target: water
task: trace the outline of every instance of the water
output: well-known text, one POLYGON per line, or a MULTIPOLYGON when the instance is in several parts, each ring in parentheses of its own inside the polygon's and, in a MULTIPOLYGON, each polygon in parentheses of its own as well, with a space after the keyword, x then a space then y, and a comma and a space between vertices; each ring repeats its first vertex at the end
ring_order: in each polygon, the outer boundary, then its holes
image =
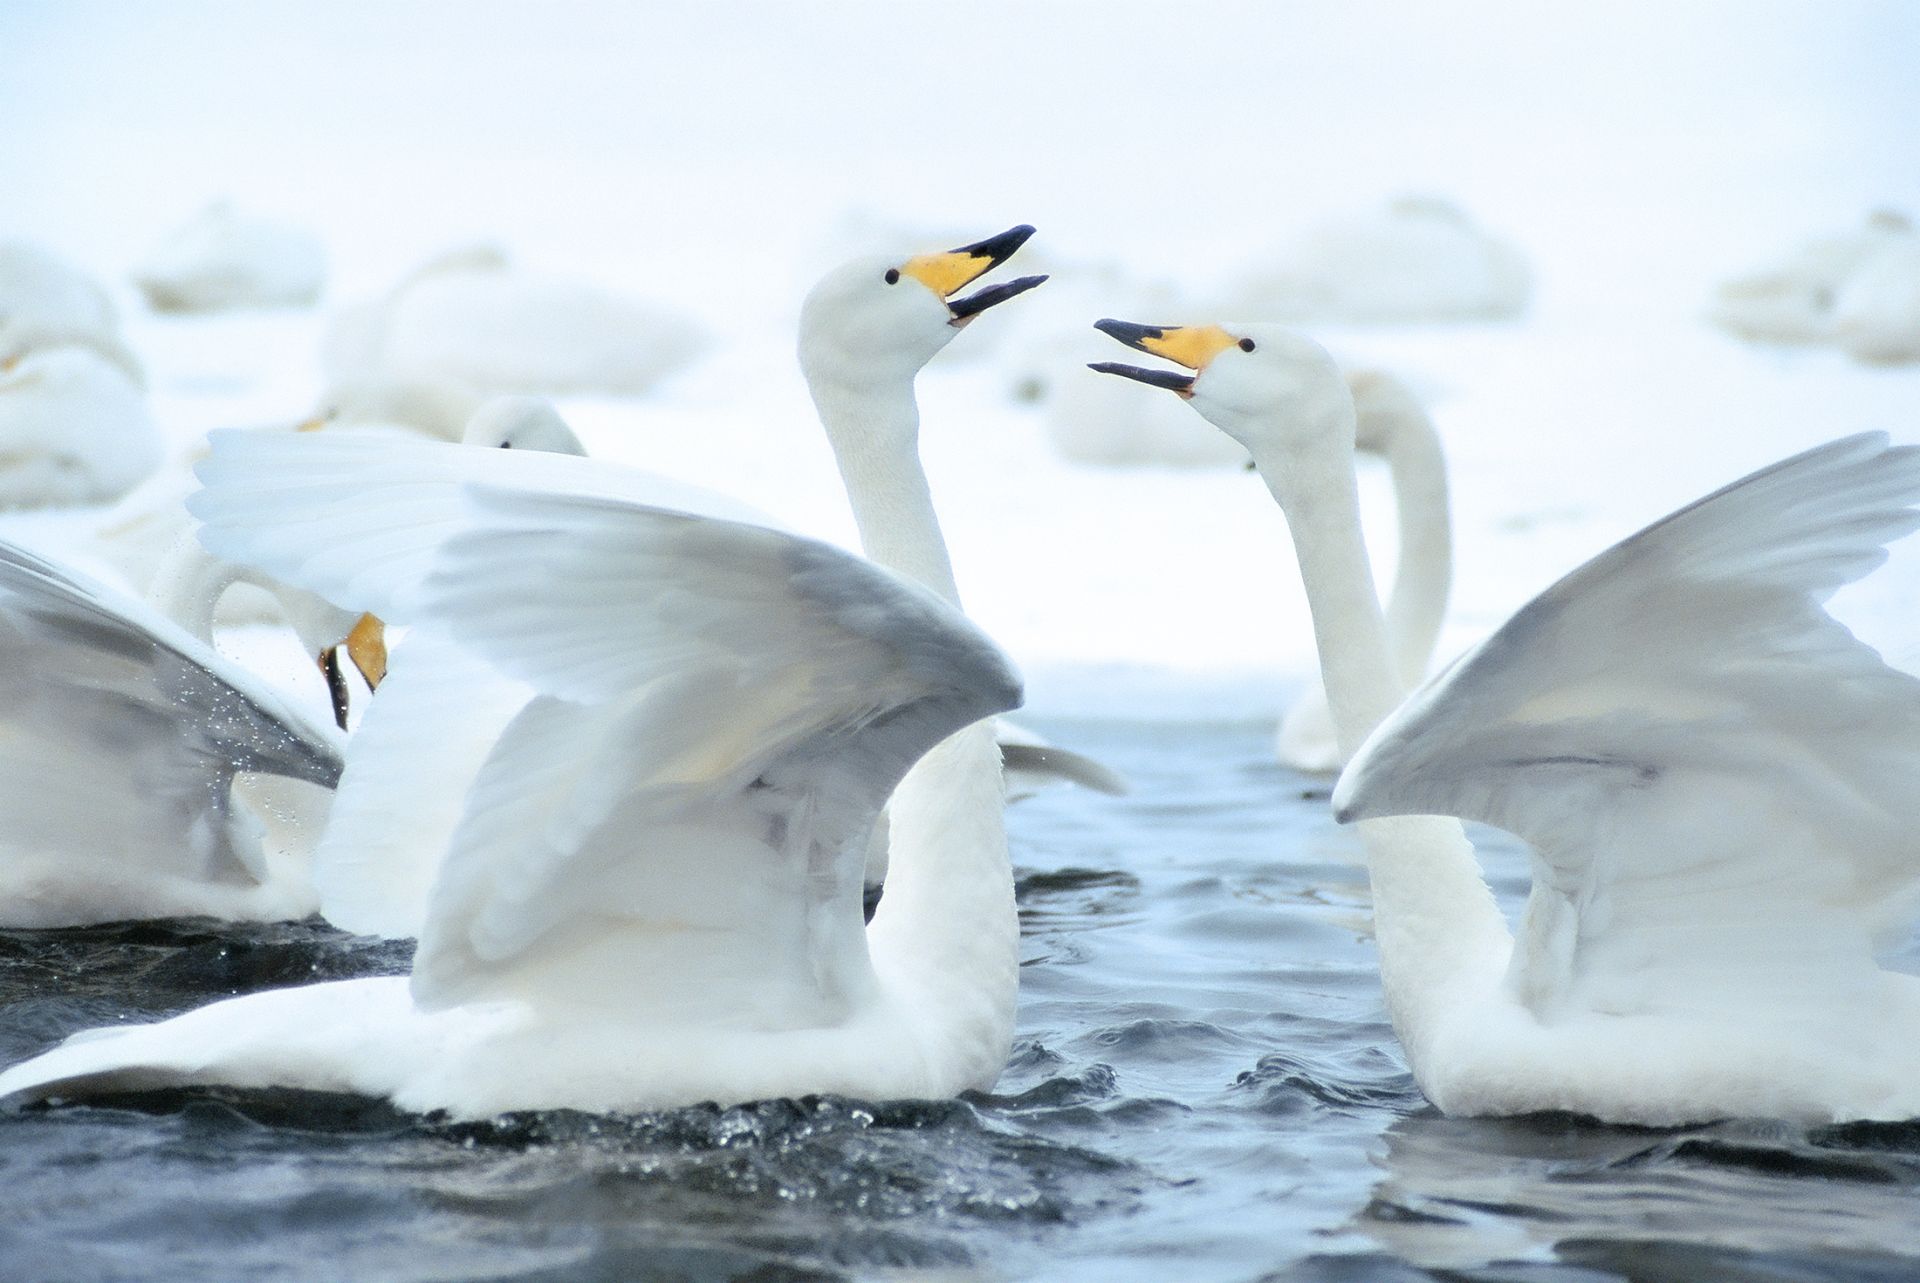
MULTIPOLYGON (((1920 1125, 1807 1129, 1754 1121, 1675 1130, 1606 1127, 1566 1116, 1454 1121, 1427 1109, 1408 1076, 1379 1006, 1355 839, 1332 824, 1312 782, 1269 764, 1267 728, 1040 722, 1039 729, 1125 769, 1136 791, 1118 802, 1064 790, 1023 803, 1012 815, 1025 937, 1020 1040, 995 1093, 959 1101, 878 1103, 822 1098, 625 1117, 542 1112, 458 1125, 351 1098, 292 1092, 161 1092, 0 1114, 0 1181, 10 1198, 0 1229, 0 1276, 69 1279, 890 1279, 1307 1280, 1906 1279, 1920 1272, 1920 1125)), ((348 937, 316 923, 246 927, 182 923, 0 935, 0 1056, 13 1061, 80 1027, 168 1014, 230 992, 405 969, 408 946, 348 937)), ((1496 889, 1511 911, 1525 887, 1519 852, 1496 838, 1484 843, 1496 889)))

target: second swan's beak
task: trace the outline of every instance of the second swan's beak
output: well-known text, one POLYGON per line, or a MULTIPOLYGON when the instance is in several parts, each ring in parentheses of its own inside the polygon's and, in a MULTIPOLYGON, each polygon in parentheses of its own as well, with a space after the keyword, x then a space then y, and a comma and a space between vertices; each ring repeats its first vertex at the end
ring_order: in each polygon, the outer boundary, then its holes
POLYGON ((363 614, 343 641, 321 652, 317 661, 326 681, 335 721, 341 730, 347 730, 350 699, 349 689, 340 667, 339 652, 344 650, 371 690, 376 690, 388 671, 383 622, 372 614, 363 614))
POLYGON ((995 236, 950 251, 916 256, 902 265, 899 272, 921 282, 947 302, 951 315, 950 324, 960 328, 981 312, 1038 285, 1048 278, 1042 275, 1024 277, 985 288, 968 297, 955 299, 953 295, 1010 257, 1035 233, 1031 225, 1019 225, 995 236))
MULTIPOLYGON (((1239 344, 1239 340, 1219 326, 1152 326, 1103 318, 1094 327, 1132 348, 1165 358, 1196 372, 1203 371, 1218 353, 1239 344)), ((1112 362, 1102 362, 1089 365, 1096 372, 1115 374, 1158 387, 1169 389, 1184 398, 1192 397, 1194 376, 1112 362)))

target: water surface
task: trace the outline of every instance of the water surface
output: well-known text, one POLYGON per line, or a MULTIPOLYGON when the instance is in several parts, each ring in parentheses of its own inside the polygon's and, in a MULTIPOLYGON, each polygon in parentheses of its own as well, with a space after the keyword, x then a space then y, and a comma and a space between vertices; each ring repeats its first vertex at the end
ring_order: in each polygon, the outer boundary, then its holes
MULTIPOLYGON (((0 1114, 0 1175, 11 1204, 0 1224, 0 1277, 197 1280, 1049 1278, 1071 1280, 1425 1279, 1906 1279, 1920 1274, 1920 1126, 1796 1127, 1754 1120, 1677 1130, 1606 1127, 1568 1116, 1452 1121, 1426 1107, 1407 1073, 1380 1007, 1356 839, 1327 817, 1323 783, 1271 765, 1268 727, 1088 723, 1038 727, 1127 771, 1136 791, 1119 801, 1063 790, 1023 803, 1011 814, 1025 941, 1019 1043, 995 1093, 959 1101, 874 1103, 823 1097, 615 1118, 555 1111, 456 1124, 346 1097, 294 1092, 160 1092, 0 1114)), ((191 922, 0 934, 0 1060, 14 1061, 81 1027, 166 1015, 233 992, 405 969, 410 947, 343 935, 317 923, 240 927, 191 922)), ((1509 840, 1481 835, 1495 889, 1511 913, 1525 889, 1522 855, 1509 840)))

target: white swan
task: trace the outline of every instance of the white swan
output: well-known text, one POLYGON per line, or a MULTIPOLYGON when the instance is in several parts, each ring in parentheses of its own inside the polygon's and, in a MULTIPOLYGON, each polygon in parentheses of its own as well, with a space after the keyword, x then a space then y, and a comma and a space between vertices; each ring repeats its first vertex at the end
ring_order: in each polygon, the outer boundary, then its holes
POLYGON ((63 1095, 174 1082, 296 1086, 390 1097, 399 1107, 474 1116, 522 1108, 640 1109, 820 1092, 882 1097, 946 1095, 992 1084, 1010 1049, 1019 943, 995 756, 988 728, 962 729, 1019 702, 1018 681, 1001 654, 960 614, 928 592, 835 548, 766 528, 647 506, 654 479, 622 498, 630 473, 588 459, 410 445, 381 478, 336 475, 329 462, 344 444, 320 434, 275 438, 217 436, 201 509, 215 547, 231 532, 288 579, 341 595, 370 593, 387 617, 445 632, 539 692, 492 752, 437 882, 411 977, 336 982, 235 998, 156 1025, 91 1032, 0 1075, 0 1094, 63 1095), (339 541, 249 518, 289 475, 259 457, 295 448, 311 453, 319 514, 339 541), (886 901, 863 932, 859 889, 867 835, 892 792, 895 862, 886 901), (399 461, 453 457, 471 482, 406 471, 399 461))
POLYGON ((9 544, 0 543, 0 926, 41 928, 150 917, 205 915, 236 919, 298 918, 317 907, 306 858, 341 766, 342 737, 283 702, 270 688, 145 605, 9 544))
POLYGON ((84 271, 33 244, 17 241, 0 241, 0 363, 20 354, 23 346, 16 337, 24 333, 59 333, 78 340, 90 335, 109 342, 118 342, 119 326, 117 311, 105 290, 84 271))
POLYGON ((444 255, 411 274, 378 301, 350 306, 337 316, 324 341, 323 362, 330 382, 347 383, 368 379, 456 382, 487 393, 568 393, 637 395, 689 364, 706 347, 699 326, 680 309, 618 294, 588 283, 515 267, 500 251, 484 247, 444 255))
POLYGON ((204 312, 238 308, 311 306, 318 300, 326 279, 326 252, 318 237, 305 229, 263 216, 244 212, 225 200, 213 203, 167 235, 132 270, 131 277, 157 311, 204 312))
MULTIPOLYGON (((1357 449, 1386 458, 1396 501, 1397 553, 1395 575, 1384 614, 1394 666, 1403 690, 1410 689, 1425 676, 1445 617, 1452 576, 1451 522, 1445 460, 1439 437, 1418 398, 1401 381, 1380 371, 1356 370, 1346 376, 1355 407, 1357 449)), ((1344 764, 1323 684, 1316 679, 1284 714, 1276 736, 1276 756, 1283 765, 1305 772, 1335 772, 1344 764)), ((1179 409, 1177 403, 1155 399, 1155 403, 1179 409)))
POLYGON ((1453 203, 1430 195, 1397 197, 1380 210, 1344 216, 1307 229, 1262 258, 1239 269, 1224 308, 1229 314, 1324 322, 1417 323, 1509 318, 1524 312, 1531 294, 1530 271, 1518 249, 1481 228, 1453 203))
POLYGON ((1858 360, 1875 363, 1903 363, 1920 361, 1920 235, 1909 229, 1905 235, 1891 237, 1863 259, 1834 299, 1833 330, 1835 343, 1858 360))
POLYGON ((1798 247, 1775 264, 1745 273, 1715 287, 1706 314, 1712 323, 1742 338, 1783 343, 1825 343, 1835 339, 1836 306, 1855 274, 1884 248, 1916 241, 1912 221, 1896 210, 1875 210, 1857 231, 1813 239, 1798 247))
POLYGON ((1568 576, 1402 704, 1358 528, 1351 400, 1324 351, 1278 327, 1154 329, 1102 322, 1108 332, 1199 370, 1196 376, 1115 368, 1184 393, 1199 412, 1248 446, 1293 530, 1337 725, 1357 752, 1333 795, 1340 819, 1363 819, 1386 1007, 1420 1087, 1445 1112, 1479 1116, 1561 1108, 1616 1122, 1671 1124, 1739 1114, 1814 1121, 1920 1114, 1920 981, 1878 968, 1872 951, 1880 932, 1909 923, 1920 878, 1912 782, 1920 762, 1920 682, 1890 669, 1820 608, 1827 595, 1883 560, 1882 543, 1920 527, 1920 451, 1871 434, 1831 443, 1751 475, 1644 529, 1568 576), (1517 937, 1509 935, 1456 819, 1463 815, 1511 829, 1535 845, 1534 887, 1517 937))
MULTIPOLYGON (((981 313, 1042 283, 1046 276, 1024 276, 959 297, 959 292, 1013 255, 1034 234, 1024 225, 949 251, 898 258, 860 257, 825 274, 803 302, 798 350, 809 391, 834 453, 865 552, 877 563, 921 583, 958 608, 959 593, 918 450, 919 414, 914 385, 918 372, 981 313)), ((1005 727, 1000 733, 1009 797, 1024 797, 1063 779, 1110 794, 1126 791, 1120 775, 1090 758, 1049 744, 1021 727, 1005 727)), ((869 886, 877 888, 885 872, 884 849, 875 850, 869 886)))
POLYGON ((159 466, 164 455, 163 439, 149 412, 143 390, 119 358, 92 342, 76 343, 36 336, 32 346, 16 352, 0 365, 0 507, 24 507, 105 502, 120 497, 159 466))

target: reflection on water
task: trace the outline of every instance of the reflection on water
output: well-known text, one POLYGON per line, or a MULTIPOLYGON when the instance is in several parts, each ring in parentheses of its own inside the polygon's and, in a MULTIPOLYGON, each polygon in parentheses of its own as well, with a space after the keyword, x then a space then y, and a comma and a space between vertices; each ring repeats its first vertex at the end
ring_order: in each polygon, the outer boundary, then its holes
MULTIPOLYGON (((1796 1128, 1740 1122, 1673 1131, 1605 1127, 1574 1118, 1447 1120, 1424 1106, 1381 1014, 1355 837, 1332 824, 1312 782, 1270 764, 1270 728, 1052 724, 1041 729, 1128 772, 1136 790, 1120 800, 1060 790, 1022 804, 1011 816, 1023 927, 1022 1009, 1014 1057, 994 1092, 957 1101, 876 1103, 822 1098, 609 1118, 554 1111, 460 1125, 350 1098, 295 1092, 163 1092, 0 1114, 0 1177, 10 1201, 0 1227, 0 1276, 75 1279, 803 1279, 872 1278, 1142 1280, 1664 1279, 1907 1278, 1920 1271, 1920 1127, 1796 1128)), ((185 922, 0 934, 0 1060, 22 1058, 80 1027, 163 1016, 236 991, 406 969, 410 947, 344 935, 318 923, 246 926, 185 922)), ((1524 853, 1497 838, 1485 845, 1493 885, 1511 913, 1525 886, 1524 853)))

